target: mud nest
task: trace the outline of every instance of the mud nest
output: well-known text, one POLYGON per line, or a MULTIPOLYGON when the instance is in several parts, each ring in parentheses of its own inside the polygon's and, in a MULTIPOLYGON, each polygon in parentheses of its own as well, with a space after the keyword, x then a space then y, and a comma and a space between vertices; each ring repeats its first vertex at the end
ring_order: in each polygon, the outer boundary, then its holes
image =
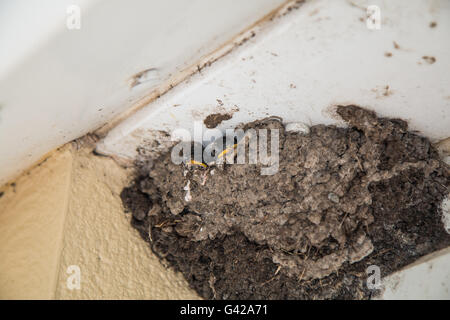
POLYGON ((287 132, 282 122, 271 118, 244 124, 242 128, 279 129, 279 169, 275 175, 261 175, 259 164, 231 164, 204 166, 172 164, 169 151, 156 159, 141 162, 137 169, 137 176, 132 185, 124 189, 121 195, 125 209, 132 213, 132 224, 149 244, 154 253, 167 265, 180 272, 201 297, 208 299, 368 299, 379 291, 367 288, 367 267, 373 265, 380 267, 382 278, 426 254, 450 245, 450 236, 443 227, 440 204, 447 194, 450 181, 449 167, 442 161, 428 139, 408 131, 406 122, 398 119, 379 118, 375 113, 355 106, 339 106, 337 112, 348 124, 348 128, 320 125, 311 127, 309 133, 287 132))

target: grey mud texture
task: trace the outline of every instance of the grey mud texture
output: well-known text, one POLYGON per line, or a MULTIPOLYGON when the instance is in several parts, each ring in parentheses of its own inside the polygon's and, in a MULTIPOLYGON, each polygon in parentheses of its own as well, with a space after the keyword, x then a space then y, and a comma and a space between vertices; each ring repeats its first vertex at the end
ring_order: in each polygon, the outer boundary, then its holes
POLYGON ((406 121, 378 117, 375 113, 356 106, 338 106, 337 113, 348 124, 348 128, 320 125, 313 126, 307 133, 286 131, 282 122, 274 117, 242 125, 241 129, 279 129, 279 171, 272 175, 261 175, 261 164, 237 164, 211 165, 174 164, 168 152, 155 159, 139 162, 135 182, 121 193, 124 207, 133 214, 132 224, 164 263, 182 273, 191 286, 205 299, 369 299, 380 292, 367 287, 367 266, 379 265, 383 277, 401 268, 426 254, 450 245, 450 237, 442 227, 440 203, 447 194, 450 183, 450 168, 440 160, 437 152, 428 139, 409 131, 406 121))

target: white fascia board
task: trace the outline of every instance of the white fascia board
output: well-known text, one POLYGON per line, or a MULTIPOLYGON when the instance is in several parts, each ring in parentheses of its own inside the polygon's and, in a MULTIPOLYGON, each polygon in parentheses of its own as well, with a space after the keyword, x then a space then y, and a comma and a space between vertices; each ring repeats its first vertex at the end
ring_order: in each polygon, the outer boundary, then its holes
POLYGON ((202 0, 135 0, 131 1, 115 0, 78 1, 54 0, 6 0, 0 4, 0 44, 1 48, 0 77, 0 185, 14 177, 54 148, 94 130, 105 124, 144 97, 159 89, 160 85, 196 62, 282 4, 286 0, 248 0, 244 1, 202 0), (80 8, 80 29, 67 29, 67 20, 73 18, 74 11, 67 10, 72 4, 80 8))

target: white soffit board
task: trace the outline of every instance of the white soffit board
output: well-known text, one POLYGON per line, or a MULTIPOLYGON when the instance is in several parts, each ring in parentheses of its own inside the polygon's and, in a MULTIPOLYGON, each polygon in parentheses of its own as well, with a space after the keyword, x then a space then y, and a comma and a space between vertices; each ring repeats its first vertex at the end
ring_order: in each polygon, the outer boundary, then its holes
POLYGON ((287 15, 279 18, 263 27, 255 36, 243 45, 139 111, 116 127, 97 145, 97 151, 124 160, 133 160, 136 156, 136 148, 146 140, 151 140, 156 129, 171 132, 178 127, 193 130, 195 121, 202 121, 209 114, 219 112, 233 112, 233 118, 220 124, 219 129, 232 128, 237 124, 272 115, 281 116, 286 122, 301 121, 310 124, 343 124, 330 111, 332 107, 341 104, 355 104, 372 109, 384 116, 399 117, 408 120, 412 130, 417 130, 434 140, 439 140, 450 136, 450 44, 449 40, 450 24, 450 2, 445 0, 377 1, 316 0, 309 1, 287 15), (381 14, 381 29, 367 28, 366 9, 369 5, 377 5, 381 14))
POLYGON ((282 4, 286 0, 156 0, 152 1, 142 0, 125 1, 120 0, 5 0, 0 3, 0 185, 18 174, 54 148, 83 135, 103 125, 141 99, 147 96, 161 84, 191 65, 282 4), (80 14, 80 29, 67 29, 67 20, 77 17, 72 5, 78 6, 80 14), (136 83, 130 80, 136 74, 141 75, 136 83))
POLYGON ((385 299, 450 299, 450 248, 448 248, 429 255, 423 258, 401 271, 395 273, 381 280, 384 291, 380 298, 385 299))

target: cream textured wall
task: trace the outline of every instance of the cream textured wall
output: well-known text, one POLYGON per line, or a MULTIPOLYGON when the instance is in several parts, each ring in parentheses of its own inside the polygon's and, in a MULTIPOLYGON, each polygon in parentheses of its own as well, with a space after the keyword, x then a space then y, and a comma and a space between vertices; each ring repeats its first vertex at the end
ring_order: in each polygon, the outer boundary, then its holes
POLYGON ((0 299, 198 299, 197 295, 189 289, 181 275, 165 269, 151 252, 147 244, 139 236, 129 223, 130 216, 124 214, 119 195, 122 188, 127 182, 128 173, 109 158, 94 156, 89 149, 81 149, 74 153, 69 145, 51 156, 44 162, 17 180, 15 186, 9 185, 0 190, 4 193, 0 200, 0 299), (69 290, 66 284, 69 276, 66 268, 71 265, 80 266, 81 276, 81 290, 69 290))
POLYGON ((81 150, 74 159, 71 194, 65 228, 58 283, 56 289, 56 299, 198 299, 197 295, 189 289, 181 275, 165 269, 152 253, 148 245, 130 225, 130 216, 124 214, 120 198, 120 192, 127 183, 127 172, 109 158, 95 156, 86 150, 81 150), (68 275, 67 268, 71 265, 79 265, 81 272, 81 290, 69 290, 66 285, 68 275))
POLYGON ((55 153, 44 162, 16 180, 14 185, 8 185, 2 189, 3 195, 0 199, 0 299, 52 299, 54 295, 59 264, 59 255, 61 248, 63 233, 63 226, 68 203, 72 162, 71 149, 67 147, 55 153))

